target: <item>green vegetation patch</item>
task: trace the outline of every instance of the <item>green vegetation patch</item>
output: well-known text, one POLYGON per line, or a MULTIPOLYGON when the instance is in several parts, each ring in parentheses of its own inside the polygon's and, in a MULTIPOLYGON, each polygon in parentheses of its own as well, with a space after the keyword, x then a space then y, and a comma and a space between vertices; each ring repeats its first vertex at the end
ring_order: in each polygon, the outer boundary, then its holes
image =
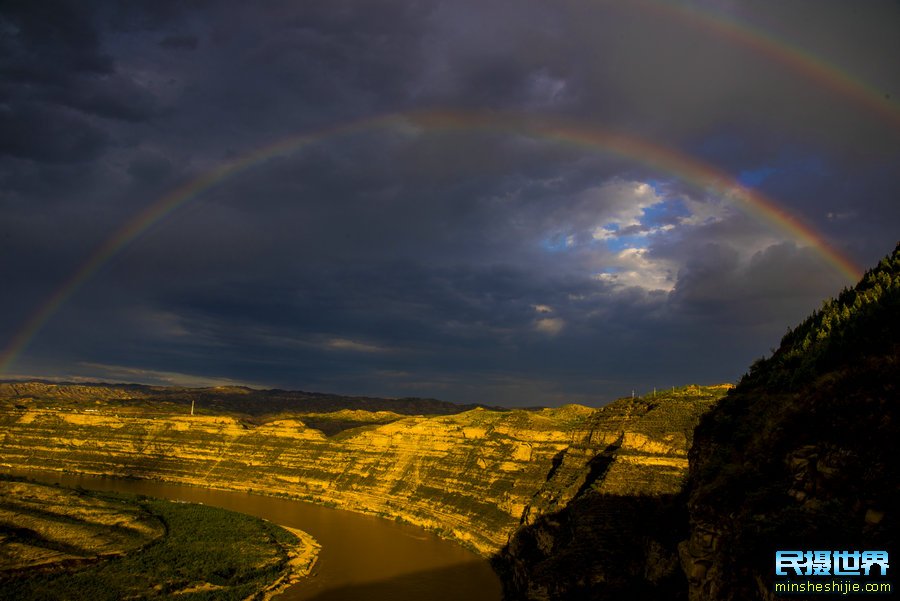
POLYGON ((896 352, 897 340, 892 334, 900 321, 900 243, 894 251, 865 273, 860 282, 853 288, 845 288, 837 298, 824 301, 821 309, 814 312, 793 330, 789 329, 777 350, 768 358, 763 357, 755 361, 739 385, 740 392, 756 387, 765 387, 784 391, 797 390, 821 375, 844 365, 847 358, 882 353, 889 355, 896 352))
POLYGON ((63 570, 34 570, 0 573, 0 599, 56 599, 100 601, 104 600, 169 598, 174 595, 186 601, 205 599, 246 599, 265 589, 281 577, 289 569, 290 551, 298 542, 294 535, 267 521, 217 508, 138 497, 92 493, 86 494, 105 501, 126 502, 156 517, 165 525, 167 534, 142 548, 121 556, 63 570))

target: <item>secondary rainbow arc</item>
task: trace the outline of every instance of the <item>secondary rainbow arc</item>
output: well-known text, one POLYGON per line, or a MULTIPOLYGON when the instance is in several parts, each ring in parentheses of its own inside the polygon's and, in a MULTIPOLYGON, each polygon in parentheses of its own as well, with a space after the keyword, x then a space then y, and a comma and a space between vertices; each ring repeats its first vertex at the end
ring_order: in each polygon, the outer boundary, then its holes
POLYGON ((38 308, 8 342, 0 357, 0 374, 6 373, 37 333, 81 286, 98 272, 110 259, 169 214, 206 191, 246 170, 273 158, 296 152, 312 144, 345 135, 384 128, 413 126, 427 131, 464 131, 483 130, 537 137, 617 155, 648 165, 695 184, 711 187, 737 200, 748 212, 786 234, 803 245, 811 248, 851 283, 860 279, 862 271, 854 262, 829 244, 821 234, 767 196, 741 185, 726 173, 700 160, 653 142, 595 126, 550 119, 535 119, 520 115, 450 110, 430 110, 376 116, 307 134, 295 135, 263 147, 212 169, 176 188, 149 205, 101 244, 38 308))
POLYGON ((796 45, 782 39, 762 29, 741 21, 712 13, 684 3, 659 0, 634 0, 640 5, 651 11, 671 17, 724 38, 733 44, 744 47, 774 63, 787 69, 870 112, 895 128, 900 129, 900 106, 887 95, 870 84, 839 67, 796 45))

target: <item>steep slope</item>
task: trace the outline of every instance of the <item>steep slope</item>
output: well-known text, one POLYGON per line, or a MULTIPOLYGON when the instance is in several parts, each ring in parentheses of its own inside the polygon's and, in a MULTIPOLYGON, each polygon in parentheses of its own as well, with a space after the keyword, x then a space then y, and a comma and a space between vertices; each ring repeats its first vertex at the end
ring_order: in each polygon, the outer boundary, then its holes
POLYGON ((741 382, 698 426, 690 456, 690 476, 687 489, 691 536, 680 547, 681 561, 689 579, 691 600, 772 599, 775 549, 899 549, 896 507, 900 507, 900 417, 897 410, 900 367, 900 246, 850 290, 845 291, 786 335, 772 357, 757 361, 741 382))
POLYGON ((560 456, 546 483, 524 515, 521 526, 493 562, 505 581, 507 599, 550 600, 620 599, 626 596, 643 599, 675 599, 688 587, 678 566, 676 543, 685 536, 686 517, 679 496, 688 459, 681 449, 690 447, 692 432, 703 411, 714 405, 729 386, 701 388, 690 387, 659 396, 618 403, 598 412, 590 439, 594 444, 590 447, 572 446, 560 456))
MULTIPOLYGON (((676 399, 622 400, 600 410, 577 406, 531 411, 496 411, 477 409, 451 415, 401 417, 374 414, 376 424, 345 430, 329 438, 296 418, 285 417, 260 424, 226 415, 163 414, 155 403, 151 413, 117 413, 119 405, 79 397, 70 409, 13 398, 0 403, 0 454, 3 464, 17 468, 36 468, 156 479, 303 498, 355 510, 395 517, 442 532, 486 554, 499 550, 522 521, 563 506, 585 486, 624 492, 636 486, 668 490, 678 489, 687 469, 687 442, 690 430, 717 391, 697 390, 676 399), (602 455, 608 468, 602 474, 593 472, 595 458, 602 455)), ((365 421, 363 415, 340 413, 339 417, 365 421)))

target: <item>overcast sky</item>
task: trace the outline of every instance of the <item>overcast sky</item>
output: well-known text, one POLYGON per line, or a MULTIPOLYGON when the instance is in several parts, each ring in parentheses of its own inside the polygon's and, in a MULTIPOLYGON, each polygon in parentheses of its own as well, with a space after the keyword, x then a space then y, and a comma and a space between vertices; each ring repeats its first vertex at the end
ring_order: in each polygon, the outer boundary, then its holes
POLYGON ((446 400, 517 405, 597 404, 657 387, 736 381, 752 361, 775 347, 786 330, 852 281, 828 253, 869 268, 900 239, 900 3, 875 1, 433 0, 114 2, 23 0, 0 3, 0 349, 4 376, 204 385, 224 383, 381 396, 429 396, 446 400), (764 196, 811 231, 805 236, 745 200, 764 196), (218 169, 226 174, 189 196, 176 190, 218 169), (134 220, 167 197, 175 208, 155 222, 134 220), (697 176, 714 170, 728 175, 735 188, 697 176), (307 134, 307 144, 272 146, 307 134), (131 223, 137 237, 115 239, 131 223))

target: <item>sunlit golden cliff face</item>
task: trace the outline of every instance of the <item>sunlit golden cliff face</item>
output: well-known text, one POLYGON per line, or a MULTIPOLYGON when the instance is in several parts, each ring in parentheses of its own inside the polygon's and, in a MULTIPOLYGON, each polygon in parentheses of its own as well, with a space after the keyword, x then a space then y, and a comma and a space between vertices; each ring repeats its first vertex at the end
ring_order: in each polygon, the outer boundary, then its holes
MULTIPOLYGON (((355 427, 329 437, 306 423, 327 421, 328 415, 297 414, 259 423, 228 415, 193 415, 181 408, 149 415, 133 405, 122 411, 104 387, 59 386, 51 396, 52 384, 0 384, 1 461, 5 466, 146 478, 307 499, 348 509, 394 517, 435 530, 485 554, 497 552, 520 525, 529 524, 543 514, 560 509, 585 489, 612 494, 666 494, 678 492, 686 472, 691 433, 701 414, 725 391, 721 388, 688 388, 655 397, 621 400, 598 410, 572 404, 558 409, 499 411, 476 409, 452 415, 404 417, 381 412, 372 416, 374 424, 355 427), (602 478, 593 470, 599 458, 604 462, 602 478), (62 394, 77 404, 55 405, 62 394)), ((366 422, 365 412, 353 412, 354 422, 366 422)))

